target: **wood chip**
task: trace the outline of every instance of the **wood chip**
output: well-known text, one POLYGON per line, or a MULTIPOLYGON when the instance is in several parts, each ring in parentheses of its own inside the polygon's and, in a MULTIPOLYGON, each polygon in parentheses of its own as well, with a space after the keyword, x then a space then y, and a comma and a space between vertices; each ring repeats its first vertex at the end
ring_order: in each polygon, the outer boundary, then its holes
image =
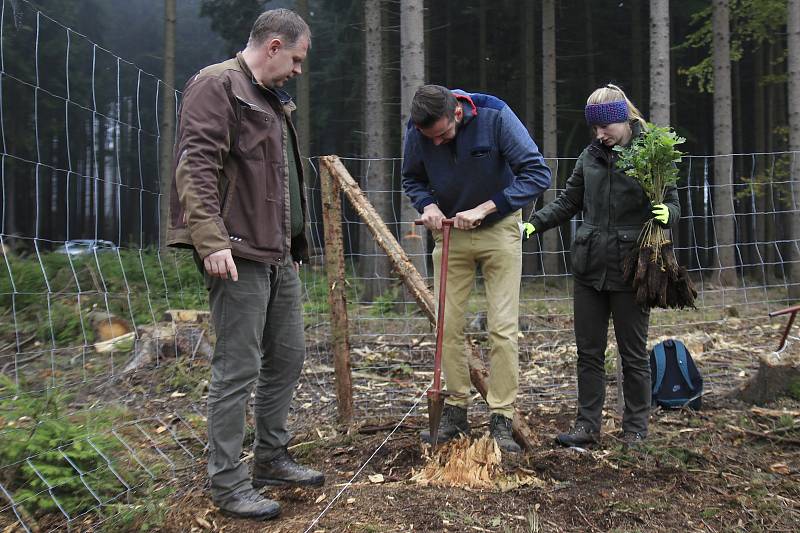
POLYGON ((315 503, 318 504, 326 499, 326 494, 321 494, 320 496, 316 498, 315 503))
POLYGON ((206 520, 202 517, 198 516, 196 517, 195 518, 195 523, 199 526, 203 528, 203 529, 210 530, 212 529, 212 525, 206 520))
POLYGON ((784 475, 788 475, 792 472, 786 463, 777 463, 770 465, 770 471, 780 474, 784 475))
POLYGON ((371 483, 383 483, 384 481, 384 477, 382 474, 378 473, 379 474, 369 475, 368 477, 371 483))

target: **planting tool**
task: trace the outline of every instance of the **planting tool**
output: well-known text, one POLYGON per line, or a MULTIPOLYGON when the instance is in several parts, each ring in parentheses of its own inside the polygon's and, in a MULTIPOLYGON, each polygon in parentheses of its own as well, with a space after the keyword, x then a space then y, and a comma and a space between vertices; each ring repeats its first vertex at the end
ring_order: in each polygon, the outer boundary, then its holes
MULTIPOLYGON (((435 450, 438 438, 438 430, 443 411, 445 391, 441 391, 441 363, 444 328, 444 320, 446 285, 447 278, 450 232, 454 222, 453 219, 443 219, 442 224, 443 234, 439 289, 436 325, 436 346, 434 360, 434 371, 433 384, 427 393, 430 432, 432 445, 432 450, 435 450)), ((423 225, 422 220, 415 220, 415 225, 423 225)))

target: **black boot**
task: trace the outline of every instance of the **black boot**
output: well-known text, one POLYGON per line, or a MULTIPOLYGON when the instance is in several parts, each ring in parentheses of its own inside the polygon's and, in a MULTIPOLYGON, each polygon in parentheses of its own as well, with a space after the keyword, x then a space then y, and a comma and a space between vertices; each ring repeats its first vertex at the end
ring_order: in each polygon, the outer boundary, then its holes
POLYGON ((559 434, 555 439, 557 443, 563 446, 573 447, 577 446, 578 447, 597 442, 597 432, 585 424, 578 423, 566 433, 559 434))
POLYGON ((324 484, 324 474, 318 471, 303 466, 295 462, 286 449, 282 449, 278 455, 266 462, 254 462, 253 469, 253 487, 257 489, 266 485, 281 486, 287 485, 306 486, 320 486, 324 484))
POLYGON ((519 453, 523 449, 517 444, 513 438, 512 425, 512 420, 500 414, 494 413, 490 417, 490 434, 495 440, 502 451, 509 453, 519 453))
POLYGON ((641 450, 643 444, 646 438, 642 433, 630 431, 624 431, 621 439, 623 443, 623 450, 629 450, 636 451, 641 450))
MULTIPOLYGON (((442 444, 447 442, 458 436, 469 434, 470 430, 469 424, 467 418, 467 408, 445 404, 443 410, 442 417, 439 424, 437 440, 437 444, 442 444)), ((429 430, 423 430, 420 435, 421 439, 428 444, 432 443, 431 434, 429 430)))

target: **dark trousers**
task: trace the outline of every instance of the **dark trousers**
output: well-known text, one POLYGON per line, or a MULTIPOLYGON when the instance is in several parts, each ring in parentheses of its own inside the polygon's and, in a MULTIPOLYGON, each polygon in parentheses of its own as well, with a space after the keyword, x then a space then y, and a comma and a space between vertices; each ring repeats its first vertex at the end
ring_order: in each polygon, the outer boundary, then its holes
POLYGON ((577 346, 578 406, 577 421, 599 431, 605 395, 606 381, 605 364, 609 317, 613 318, 614 330, 622 363, 625 407, 622 426, 624 431, 638 432, 646 436, 651 398, 649 357, 646 346, 649 321, 649 310, 637 305, 634 292, 598 291, 591 287, 575 282, 574 287, 574 326, 577 346))
POLYGON ((205 276, 214 326, 217 339, 213 356, 208 401, 208 428, 209 444, 208 467, 212 497, 219 501, 251 484, 247 466, 241 461, 247 405, 254 387, 255 430, 254 460, 259 462, 271 459, 290 441, 287 420, 291 400, 302 369, 305 353, 303 322, 301 306, 301 282, 290 261, 284 266, 268 265, 236 257, 235 261, 239 276, 238 282, 205 276))

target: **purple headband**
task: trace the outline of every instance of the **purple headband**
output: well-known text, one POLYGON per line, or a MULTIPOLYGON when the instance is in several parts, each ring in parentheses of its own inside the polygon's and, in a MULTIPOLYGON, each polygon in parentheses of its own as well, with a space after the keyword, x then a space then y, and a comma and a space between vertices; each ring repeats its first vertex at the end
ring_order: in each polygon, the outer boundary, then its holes
POLYGON ((585 116, 586 120, 589 125, 604 125, 625 122, 628 120, 628 108, 626 100, 621 100, 606 103, 592 104, 585 105, 585 116))

